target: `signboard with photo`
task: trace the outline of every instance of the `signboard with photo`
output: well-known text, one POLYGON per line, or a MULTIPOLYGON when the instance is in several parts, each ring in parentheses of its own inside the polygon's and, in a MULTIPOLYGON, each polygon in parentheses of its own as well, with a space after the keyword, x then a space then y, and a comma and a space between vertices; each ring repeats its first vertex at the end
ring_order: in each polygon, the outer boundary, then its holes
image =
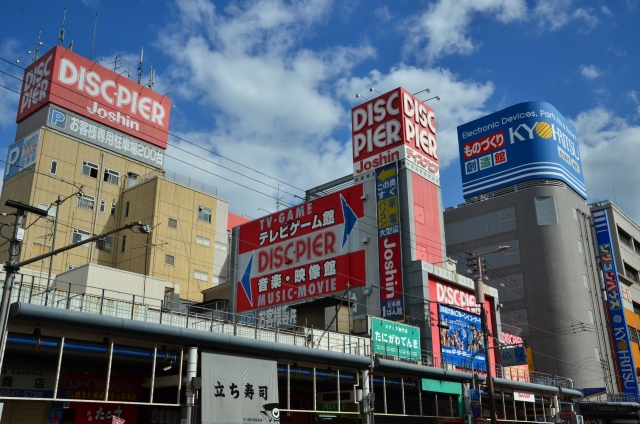
POLYGON ((440 329, 440 339, 442 358, 443 362, 451 363, 458 367, 470 367, 472 358, 474 362, 474 368, 481 370, 486 368, 485 359, 485 353, 480 353, 484 348, 484 344, 480 316, 461 310, 444 305, 439 304, 438 306, 440 329), (449 328, 441 328, 445 326, 449 328))

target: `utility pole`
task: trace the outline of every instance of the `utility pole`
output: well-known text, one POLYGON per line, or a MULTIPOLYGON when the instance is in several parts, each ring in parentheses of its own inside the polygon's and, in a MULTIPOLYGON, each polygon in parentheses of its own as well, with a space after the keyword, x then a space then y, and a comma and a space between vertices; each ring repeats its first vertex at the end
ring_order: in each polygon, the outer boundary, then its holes
MULTIPOLYGON (((61 203, 60 195, 55 203, 56 203, 55 215, 54 220, 53 236, 52 237, 51 250, 55 250, 55 245, 57 229, 58 217, 59 212, 59 208, 62 202, 61 203)), ((45 306, 47 303, 51 279, 53 260, 52 256, 49 261, 49 266, 47 282, 47 290, 45 296, 45 306)), ((47 213, 48 215, 48 210, 47 213)))
MULTIPOLYGON (((490 330, 488 326, 487 312, 485 306, 484 281, 484 273, 486 269, 485 259, 479 254, 474 254, 468 253, 467 259, 469 267, 476 272, 475 277, 475 290, 476 304, 480 305, 481 324, 483 335, 483 341, 486 354, 485 357, 487 368, 487 384, 489 393, 490 409, 490 420, 492 424, 497 424, 497 420, 495 396, 493 380, 493 364, 492 357, 489 351, 489 342, 490 330)), ((511 246, 500 246, 494 251, 486 253, 500 253, 509 250, 511 246)))
POLYGON ((40 261, 74 248, 78 246, 93 242, 100 239, 123 230, 136 228, 143 234, 148 234, 151 229, 148 225, 143 224, 140 222, 134 222, 102 234, 99 234, 78 242, 16 263, 15 259, 19 254, 22 240, 24 237, 24 230, 23 226, 25 211, 37 214, 41 216, 48 216, 48 211, 21 203, 9 199, 6 203, 7 206, 17 209, 14 236, 11 241, 10 248, 10 260, 3 265, 6 273, 5 281, 0 309, 0 352, 4 352, 6 341, 6 336, 8 325, 8 312, 13 284, 17 272, 23 267, 32 263, 40 261))

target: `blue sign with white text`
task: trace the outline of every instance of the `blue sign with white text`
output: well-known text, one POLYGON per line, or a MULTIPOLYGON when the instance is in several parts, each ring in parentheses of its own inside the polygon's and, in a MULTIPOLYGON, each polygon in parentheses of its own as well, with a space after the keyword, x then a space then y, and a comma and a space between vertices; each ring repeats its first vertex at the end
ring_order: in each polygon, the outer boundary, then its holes
POLYGON ((3 180, 5 180, 15 175, 24 169, 36 163, 37 154, 40 138, 40 130, 35 132, 9 146, 8 151, 3 180))
POLYGON ((598 247, 598 252, 604 277, 610 328, 616 355, 620 388, 626 394, 638 397, 638 381, 635 368, 629 331, 627 325, 617 268, 612 245, 608 216, 606 210, 601 210, 592 213, 598 247))
POLYGON ((458 127, 458 137, 464 199, 524 181, 535 179, 555 179, 563 181, 585 199, 587 197, 579 147, 575 127, 570 123, 551 105, 545 102, 528 102, 515 105, 458 127))

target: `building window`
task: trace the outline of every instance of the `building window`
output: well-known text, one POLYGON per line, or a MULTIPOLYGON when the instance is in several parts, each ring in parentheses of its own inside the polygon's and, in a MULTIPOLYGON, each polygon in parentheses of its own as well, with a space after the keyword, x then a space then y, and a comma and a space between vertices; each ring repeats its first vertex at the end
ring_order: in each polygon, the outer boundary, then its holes
POLYGON ((618 236, 621 242, 629 247, 632 247, 632 237, 627 233, 618 227, 618 236))
POLYGON ((52 159, 50 169, 50 174, 56 175, 57 174, 57 170, 58 162, 52 159))
POLYGON ((73 231, 72 238, 72 244, 74 244, 85 240, 89 238, 90 238, 90 233, 86 231, 78 229, 74 229, 73 231))
POLYGON ((115 216, 116 214, 116 203, 114 200, 111 204, 111 210, 110 212, 111 216, 115 216))
POLYGON ((537 222, 538 226, 547 226, 558 225, 558 221, 556 209, 555 201, 554 197, 535 197, 534 200, 537 222))
POLYGON ((173 218, 168 217, 168 227, 173 229, 177 229, 178 227, 178 220, 173 218))
POLYGON ((84 194, 80 194, 78 197, 77 207, 83 209, 91 211, 93 211, 94 207, 95 199, 93 196, 91 196, 84 194))
POLYGON ((597 347, 593 349, 595 349, 595 357, 597 362, 600 362, 601 361, 599 349, 597 347))
POLYGON ((127 188, 130 188, 136 185, 138 176, 137 174, 130 172, 127 175, 127 188))
POLYGON ((630 335, 630 339, 632 342, 639 343, 637 330, 635 328, 628 326, 629 333, 630 335))
POLYGON ((48 217, 55 218, 57 211, 57 207, 55 206, 39 203, 38 206, 38 208, 44 210, 48 212, 48 217))
POLYGON ((588 288, 588 280, 587 276, 583 274, 583 282, 585 287, 588 288))
POLYGON ((48 253, 51 251, 51 247, 52 246, 37 242, 33 242, 32 246, 32 250, 31 252, 33 256, 41 255, 42 254, 48 253))
POLYGON ((588 309, 589 322, 592 324, 594 324, 594 318, 593 311, 589 310, 588 309))
POLYGON ((112 237, 105 237, 102 239, 100 239, 95 242, 95 245, 96 249, 108 252, 112 252, 112 245, 113 241, 112 237))
POLYGON ((175 264, 175 255, 165 254, 165 264, 172 266, 176 265, 175 264))
POLYGON ((578 217, 578 216, 576 208, 572 208, 572 211, 574 219, 576 219, 577 221, 578 217))
POLYGON ((106 200, 102 199, 100 201, 99 212, 104 213, 106 209, 106 200))
POLYGON ((577 240, 577 244, 578 250, 580 253, 583 253, 583 246, 581 241, 579 240, 577 240))
POLYGON ((640 304, 636 303, 637 302, 632 302, 633 306, 633 309, 634 313, 640 315, 640 304))
POLYGON ((123 235, 122 240, 121 252, 124 252, 126 248, 126 236, 124 236, 123 235))
POLYGON ((129 201, 126 202, 125 213, 125 217, 128 217, 129 213, 129 205, 130 205, 129 201))
POLYGON ((226 244, 219 242, 215 242, 215 249, 218 250, 225 252, 227 252, 227 244, 226 244))
POLYGON ((211 209, 201 206, 199 206, 198 211, 198 220, 203 221, 209 223, 211 223, 211 217, 212 213, 211 209))
POLYGON ((201 245, 206 247, 210 247, 210 239, 202 236, 197 235, 196 238, 196 244, 201 245))
POLYGON ((208 281, 208 273, 203 271, 195 270, 194 273, 194 279, 204 281, 208 281))
POLYGON ((636 254, 640 254, 640 243, 636 240, 634 238, 634 249, 636 253, 636 254))
POLYGON ((624 269, 626 277, 637 283, 639 283, 640 281, 638 275, 638 271, 636 270, 632 267, 625 263, 624 264, 624 269))
POLYGON ((104 174, 104 182, 106 182, 115 185, 119 185, 120 173, 116 171, 106 168, 104 174))
POLYGON ((99 169, 98 165, 87 161, 83 161, 83 164, 81 173, 84 175, 97 179, 98 177, 98 173, 99 169))

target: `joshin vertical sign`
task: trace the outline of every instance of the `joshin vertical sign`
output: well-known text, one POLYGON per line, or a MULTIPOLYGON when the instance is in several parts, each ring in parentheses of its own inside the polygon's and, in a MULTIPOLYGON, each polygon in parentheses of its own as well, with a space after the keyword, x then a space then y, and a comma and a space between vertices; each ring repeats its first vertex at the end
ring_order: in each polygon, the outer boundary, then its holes
POLYGON ((201 358, 203 387, 202 392, 202 424, 220 423, 229 424, 264 423, 279 423, 279 404, 277 370, 276 362, 242 357, 206 353, 202 353, 201 358))
POLYGON ((381 287, 380 294, 380 299, 383 318, 396 318, 404 316, 401 254, 400 237, 400 220, 398 198, 398 187, 397 168, 395 163, 376 170, 376 189, 378 232, 379 266, 380 283, 381 287))

